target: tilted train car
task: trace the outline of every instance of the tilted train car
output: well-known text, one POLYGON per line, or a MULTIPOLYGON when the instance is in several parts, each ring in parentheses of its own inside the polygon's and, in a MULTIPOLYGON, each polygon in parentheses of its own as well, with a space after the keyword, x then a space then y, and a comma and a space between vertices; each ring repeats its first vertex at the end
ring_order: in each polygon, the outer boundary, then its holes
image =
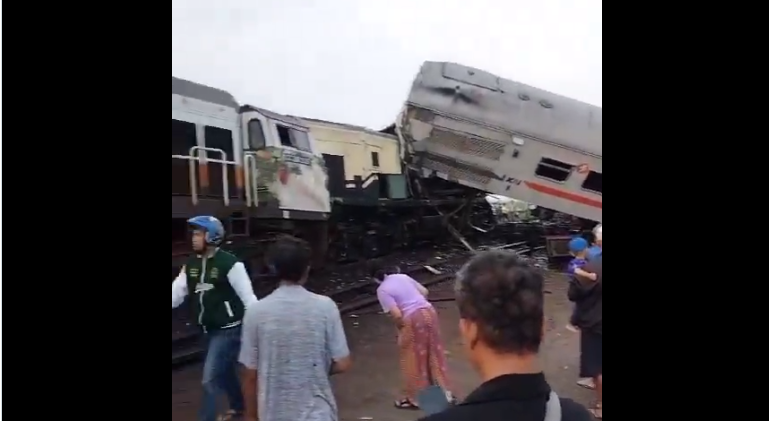
POLYGON ((497 76, 482 70, 447 62, 425 62, 414 81, 403 111, 394 127, 394 132, 401 137, 408 165, 423 177, 436 177, 488 193, 511 197, 543 207, 593 221, 602 221, 602 109, 597 107, 497 76))
POLYGON ((172 77, 172 270, 176 270, 188 252, 186 219, 196 214, 211 214, 222 219, 228 232, 229 247, 241 249, 241 257, 256 260, 277 234, 287 233, 307 239, 312 245, 316 268, 330 261, 365 259, 388 253, 395 249, 409 246, 420 240, 438 241, 447 231, 441 227, 450 221, 461 229, 463 225, 457 221, 473 213, 473 204, 468 201, 466 190, 440 180, 430 183, 432 195, 421 194, 400 171, 400 148, 396 138, 357 127, 290 117, 248 105, 239 105, 232 95, 224 91, 172 77), (316 143, 315 135, 324 140, 316 143))

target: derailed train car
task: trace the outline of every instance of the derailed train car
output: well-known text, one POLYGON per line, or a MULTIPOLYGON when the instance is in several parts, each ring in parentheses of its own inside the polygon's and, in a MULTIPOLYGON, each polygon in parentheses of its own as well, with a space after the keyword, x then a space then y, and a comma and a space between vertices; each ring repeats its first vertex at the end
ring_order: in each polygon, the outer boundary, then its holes
POLYGON ((396 136, 348 124, 304 118, 324 159, 329 176, 329 189, 332 199, 332 212, 329 229, 329 259, 334 260, 357 260, 360 256, 385 255, 394 250, 409 247, 419 243, 444 242, 453 232, 445 227, 450 224, 464 234, 481 233, 471 228, 472 224, 486 226, 492 218, 491 207, 482 199, 483 195, 441 180, 430 184, 430 190, 422 189, 404 174, 399 141, 396 136), (468 191, 474 200, 468 200, 468 191))
POLYGON ((602 109, 597 107, 497 76, 482 70, 447 62, 425 62, 414 81, 403 111, 391 131, 400 136, 407 166, 424 178, 438 178, 484 192, 511 197, 549 209, 592 221, 602 221, 602 109))
MULTIPOLYGON (((317 126, 301 119, 238 103, 232 95, 222 90, 172 77, 172 273, 176 272, 188 251, 186 219, 197 214, 211 214, 223 220, 228 233, 228 247, 252 264, 258 264, 265 248, 277 235, 286 233, 307 239, 313 246, 315 267, 323 266, 328 262, 365 259, 387 254, 422 241, 439 242, 448 232, 443 227, 449 223, 461 230, 468 229, 469 216, 481 217, 490 210, 480 194, 470 192, 477 200, 468 200, 467 189, 438 179, 431 183, 430 194, 426 194, 400 171, 400 145, 380 151, 377 160, 394 164, 385 170, 371 166, 366 174, 345 171, 345 155, 320 148, 310 127, 317 126)), ((348 126, 343 129, 354 132, 350 138, 359 142, 366 129, 348 126)), ((362 161, 349 161, 353 168, 362 161)), ((338 128, 345 125, 328 123, 338 128)))

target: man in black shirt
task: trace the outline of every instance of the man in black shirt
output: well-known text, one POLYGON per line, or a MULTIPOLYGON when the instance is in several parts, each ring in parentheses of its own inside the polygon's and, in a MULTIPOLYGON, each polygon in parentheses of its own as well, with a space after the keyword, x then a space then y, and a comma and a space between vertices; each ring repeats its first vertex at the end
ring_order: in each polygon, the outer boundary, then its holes
POLYGON ((559 398, 552 393, 539 364, 538 352, 544 333, 544 299, 542 275, 512 252, 502 251, 489 251, 476 255, 457 275, 457 302, 460 314, 460 331, 468 358, 484 382, 460 404, 444 411, 421 419, 421 421, 546 421, 592 421, 591 415, 583 406, 567 398, 559 398), (560 418, 558 414, 558 403, 560 407, 560 418))

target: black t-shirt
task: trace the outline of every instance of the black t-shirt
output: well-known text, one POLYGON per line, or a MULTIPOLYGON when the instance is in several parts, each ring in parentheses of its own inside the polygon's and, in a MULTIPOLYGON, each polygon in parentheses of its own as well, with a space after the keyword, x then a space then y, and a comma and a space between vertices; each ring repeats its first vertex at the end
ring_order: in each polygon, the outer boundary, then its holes
MULTIPOLYGON (((544 421, 547 403, 551 390, 543 374, 511 375, 500 376, 483 384, 470 394, 462 403, 443 412, 422 418, 418 421, 544 421)), ((593 421, 593 417, 586 408, 570 399, 561 397, 560 400, 562 416, 561 421, 593 421)))

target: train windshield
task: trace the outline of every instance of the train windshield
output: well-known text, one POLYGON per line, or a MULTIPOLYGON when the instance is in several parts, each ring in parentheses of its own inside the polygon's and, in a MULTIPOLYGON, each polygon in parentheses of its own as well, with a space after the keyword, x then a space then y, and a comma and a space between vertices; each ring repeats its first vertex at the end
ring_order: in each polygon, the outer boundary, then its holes
POLYGON ((258 150, 266 147, 266 139, 262 122, 258 119, 251 119, 248 123, 248 143, 247 147, 254 150, 258 150))

